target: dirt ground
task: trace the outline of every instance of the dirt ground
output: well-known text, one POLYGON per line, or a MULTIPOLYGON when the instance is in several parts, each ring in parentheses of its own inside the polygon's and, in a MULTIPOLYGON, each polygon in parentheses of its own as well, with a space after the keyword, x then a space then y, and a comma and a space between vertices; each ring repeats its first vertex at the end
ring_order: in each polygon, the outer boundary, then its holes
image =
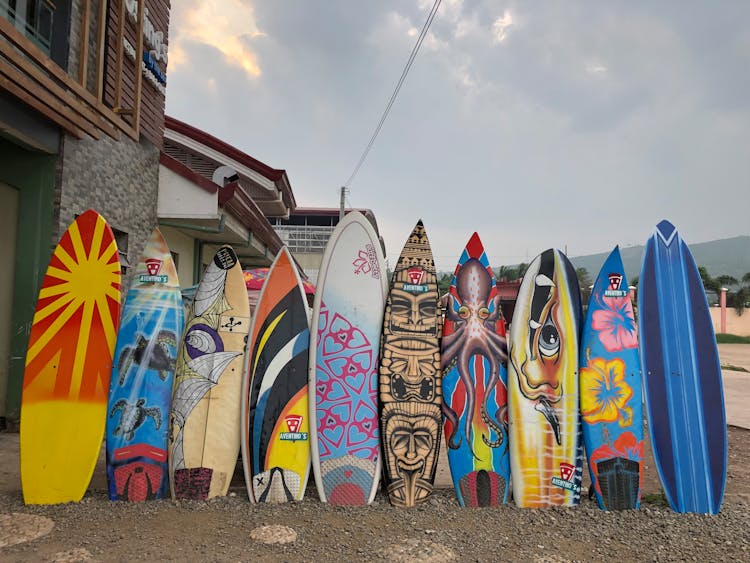
MULTIPOLYGON (((644 499, 641 510, 605 514, 586 498, 574 509, 523 510, 510 506, 482 509, 461 509, 456 503, 444 454, 441 458, 436 491, 429 503, 416 509, 393 509, 381 493, 373 506, 362 508, 331 507, 320 503, 312 481, 303 502, 284 505, 252 505, 246 498, 241 468, 236 472, 229 497, 205 502, 154 501, 136 504, 108 501, 103 457, 99 463, 89 490, 81 503, 53 506, 25 506, 22 501, 18 460, 18 434, 0 433, 0 561, 84 561, 176 560, 225 561, 255 560, 272 561, 347 561, 356 560, 435 561, 466 560, 478 561, 659 560, 750 560, 750 430, 732 426, 728 428, 728 476, 722 514, 711 516, 672 513, 664 500, 649 444, 644 469, 644 499), (50 532, 34 540, 4 547, 3 529, 19 535, 25 518, 46 517, 39 527, 50 532), (287 544, 266 544, 250 537, 254 530, 263 525, 284 525, 296 533, 296 540, 287 544)), ((750 344, 744 349, 733 349, 732 364, 750 367, 750 344)))

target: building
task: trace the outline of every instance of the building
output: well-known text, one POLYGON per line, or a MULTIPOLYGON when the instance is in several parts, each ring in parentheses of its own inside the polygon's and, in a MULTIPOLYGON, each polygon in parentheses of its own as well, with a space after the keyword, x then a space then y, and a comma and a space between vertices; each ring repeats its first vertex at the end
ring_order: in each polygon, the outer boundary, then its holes
MULTIPOLYGON (((340 212, 339 208, 306 208, 300 207, 293 210, 287 218, 276 218, 273 222, 273 227, 310 279, 311 283, 316 283, 317 277, 326 245, 335 227, 339 223, 340 212)), ((356 209, 369 220, 379 237, 382 249, 385 255, 385 244, 379 233, 376 219, 374 213, 368 209, 356 209)), ((347 208, 346 213, 353 210, 347 208)))
POLYGON ((0 365, 0 422, 14 426, 19 418, 26 347, 39 288, 53 249, 69 222, 89 207, 101 212, 114 229, 126 277, 157 221, 156 206, 164 121, 164 108, 170 0, 13 0, 0 3, 0 241, 0 365))
POLYGON ((160 227, 176 259, 181 284, 184 288, 198 283, 202 271, 221 244, 231 244, 245 269, 270 265, 283 244, 269 222, 269 218, 288 218, 296 203, 286 172, 272 168, 224 142, 194 127, 167 116, 163 150, 160 156, 158 214, 160 227))

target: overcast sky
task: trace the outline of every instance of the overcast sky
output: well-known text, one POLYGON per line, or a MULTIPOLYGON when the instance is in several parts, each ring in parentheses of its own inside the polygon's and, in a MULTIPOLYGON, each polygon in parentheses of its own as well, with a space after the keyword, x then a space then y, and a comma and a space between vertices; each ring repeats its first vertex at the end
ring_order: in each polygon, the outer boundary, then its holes
MULTIPOLYGON (((689 243, 750 233, 750 1, 654 2, 444 0, 399 96, 365 164, 351 185, 350 204, 374 210, 392 266, 418 218, 424 220, 439 270, 451 270, 473 230, 479 232, 494 266, 528 261, 547 247, 566 248, 571 256, 607 251, 613 246, 643 244, 659 220, 669 218, 689 243)), ((351 174, 388 101, 434 1, 430 0, 265 0, 182 0, 172 3, 166 112, 230 143, 272 167, 286 169, 299 206, 338 207, 340 187, 351 174)))

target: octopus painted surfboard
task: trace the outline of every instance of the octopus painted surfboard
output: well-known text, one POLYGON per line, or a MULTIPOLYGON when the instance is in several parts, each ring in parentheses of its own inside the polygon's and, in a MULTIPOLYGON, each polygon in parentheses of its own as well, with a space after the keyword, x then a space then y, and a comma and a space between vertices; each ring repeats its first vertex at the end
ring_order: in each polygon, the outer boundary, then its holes
POLYGON ((426 502, 433 491, 440 445, 442 389, 440 379, 439 316, 437 281, 432 251, 423 225, 420 219, 409 237, 395 267, 385 307, 379 369, 379 392, 381 407, 381 428, 385 474, 390 501, 393 505, 410 507, 426 502))
POLYGON ((169 416, 177 350, 184 323, 184 312, 176 269, 168 246, 157 227, 148 240, 133 276, 122 313, 115 351, 108 405, 106 440, 106 460, 110 499, 137 501, 167 497, 169 485, 167 456, 169 416))
POLYGON ((249 304, 241 267, 236 254, 230 246, 221 246, 216 253, 204 273, 188 312, 184 331, 179 345, 173 387, 170 420, 169 462, 172 497, 199 500, 226 495, 238 458, 240 447, 240 424, 241 390, 245 348, 249 327, 249 304))
POLYGON ((449 466, 460 506, 489 506, 508 502, 510 494, 510 471, 507 420, 507 349, 505 325, 495 278, 478 234, 473 233, 459 259, 448 294, 442 338, 441 355, 444 424, 449 466))
POLYGON ((377 491, 381 472, 380 437, 378 421, 377 368, 387 283, 383 258, 377 234, 368 220, 359 212, 350 212, 337 226, 328 242, 320 268, 311 324, 309 375, 310 409, 313 425, 311 435, 312 465, 320 501, 338 505, 365 505, 371 503, 377 491))
POLYGON ((112 231, 103 217, 93 210, 86 210, 68 227, 54 251, 42 283, 31 329, 26 357, 21 408, 20 446, 21 478, 25 504, 53 504, 81 500, 91 480, 104 435, 107 401, 120 308, 120 267, 118 251, 112 231))
POLYGON ((275 503, 302 500, 309 474, 310 460, 308 390, 309 322, 307 303, 302 283, 293 260, 285 246, 281 248, 263 285, 254 315, 248 343, 247 361, 242 390, 242 454, 246 483, 250 500, 255 502, 275 503))
POLYGON ((656 466, 669 503, 676 512, 718 513, 721 507, 727 476, 727 434, 721 370, 713 327, 700 275, 689 249, 673 225, 667 221, 661 221, 646 245, 638 294, 641 346, 640 350, 650 432, 656 466))
POLYGON ((517 506, 538 508, 559 505, 571 506, 579 503, 582 476, 583 450, 579 412, 578 340, 581 311, 580 294, 576 273, 566 256, 558 250, 549 249, 534 259, 529 266, 521 284, 510 329, 508 373, 508 387, 510 456, 514 500, 517 506))
POLYGON ((582 332, 580 351, 580 400, 584 442, 586 449, 590 476, 599 507, 606 510, 637 509, 640 504, 644 454, 642 391, 637 332, 629 290, 619 250, 615 248, 604 263, 593 287, 589 301, 586 319, 582 332))

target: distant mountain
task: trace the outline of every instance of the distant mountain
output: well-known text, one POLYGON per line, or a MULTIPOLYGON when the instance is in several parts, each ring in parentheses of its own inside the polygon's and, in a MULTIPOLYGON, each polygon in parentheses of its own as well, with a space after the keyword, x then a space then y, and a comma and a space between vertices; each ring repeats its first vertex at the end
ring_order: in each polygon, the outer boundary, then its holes
MULTIPOLYGON (((746 273, 750 272, 750 236, 739 236, 730 238, 688 245, 698 265, 706 267, 710 275, 714 277, 725 274, 740 279, 746 273)), ((644 245, 620 248, 622 258, 628 280, 640 274, 644 245)), ((610 251, 602 253, 584 256, 571 257, 571 261, 576 268, 585 267, 594 280, 610 251)))

